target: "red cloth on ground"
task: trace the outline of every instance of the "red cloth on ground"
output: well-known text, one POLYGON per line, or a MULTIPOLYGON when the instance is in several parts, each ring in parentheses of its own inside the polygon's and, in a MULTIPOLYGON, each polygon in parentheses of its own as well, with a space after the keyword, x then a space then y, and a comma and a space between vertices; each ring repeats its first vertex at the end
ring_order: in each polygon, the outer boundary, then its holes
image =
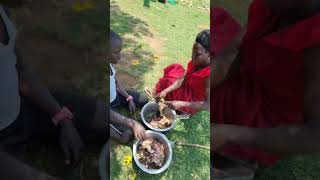
MULTIPOLYGON (((192 61, 189 61, 187 71, 179 64, 173 64, 164 69, 164 75, 159 81, 156 86, 156 92, 157 94, 171 85, 180 77, 185 73, 186 73, 184 81, 180 88, 170 93, 168 93, 165 99, 168 101, 172 101, 174 100, 191 102, 200 101, 204 101, 206 97, 206 79, 210 77, 210 65, 204 68, 197 71, 195 66, 193 65, 192 61)), ((193 109, 187 108, 181 108, 180 111, 192 113, 196 113, 198 111, 193 109)))
MULTIPOLYGON (((269 128, 277 126, 284 125, 303 123, 304 119, 303 114, 303 85, 304 87, 303 53, 304 49, 308 48, 320 43, 320 15, 316 15, 289 26, 279 31, 275 31, 276 23, 278 18, 268 10, 263 0, 254 0, 250 7, 247 31, 240 48, 239 59, 240 57, 240 73, 225 82, 220 86, 211 91, 211 122, 219 124, 229 124, 262 128, 269 128)), ((228 145, 224 150, 225 153, 245 159, 257 160, 258 162, 266 164, 273 164, 280 158, 275 155, 261 150, 233 145, 228 145)), ((234 36, 234 33, 228 35, 228 29, 217 35, 213 27, 212 37, 234 36)), ((224 22, 232 22, 225 11, 219 17, 225 20, 224 22)), ((227 25, 224 23, 218 24, 221 20, 214 24, 215 27, 223 28, 218 26, 237 26, 237 24, 227 25)), ((214 43, 214 39, 212 39, 212 46, 220 46, 214 43)))

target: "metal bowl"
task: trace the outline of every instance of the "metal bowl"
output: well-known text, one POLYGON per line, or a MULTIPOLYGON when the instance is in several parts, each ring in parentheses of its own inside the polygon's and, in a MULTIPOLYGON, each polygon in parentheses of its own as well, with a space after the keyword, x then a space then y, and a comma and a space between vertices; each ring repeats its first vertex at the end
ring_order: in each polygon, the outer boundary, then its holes
POLYGON ((145 168, 143 164, 141 164, 137 156, 137 153, 139 141, 135 141, 135 142, 133 145, 133 157, 135 162, 140 169, 145 172, 149 174, 159 174, 163 172, 168 168, 171 163, 172 159, 172 147, 171 143, 166 137, 166 136, 161 133, 149 130, 146 131, 146 136, 149 137, 150 137, 164 144, 165 148, 165 162, 163 166, 159 169, 149 169, 145 168))
POLYGON ((176 124, 177 116, 175 110, 167 111, 168 112, 164 115, 168 118, 172 119, 173 121, 172 125, 169 127, 162 129, 157 128, 153 128, 149 123, 146 117, 150 114, 150 113, 159 111, 159 108, 157 103, 155 102, 150 102, 146 104, 145 104, 142 109, 141 112, 141 118, 143 122, 149 129, 159 132, 166 132, 174 128, 176 124))
POLYGON ((106 143, 102 150, 101 155, 100 153, 99 165, 99 169, 101 180, 109 180, 109 176, 107 170, 108 172, 107 167, 107 163, 110 163, 108 162, 109 156, 109 150, 108 143, 106 143))

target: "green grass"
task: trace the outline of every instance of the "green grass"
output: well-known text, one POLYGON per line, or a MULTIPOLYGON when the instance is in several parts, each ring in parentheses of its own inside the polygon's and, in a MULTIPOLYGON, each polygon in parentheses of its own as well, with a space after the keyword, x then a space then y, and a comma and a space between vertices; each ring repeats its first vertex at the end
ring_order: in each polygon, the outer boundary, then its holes
MULTIPOLYGON (((168 65, 175 63, 179 63, 186 66, 187 62, 191 57, 192 46, 196 36, 200 31, 209 27, 209 14, 205 11, 198 10, 196 7, 200 6, 199 0, 194 1, 194 7, 190 8, 186 6, 178 5, 166 5, 159 3, 151 3, 151 8, 142 7, 144 1, 123 0, 125 1, 111 1, 111 29, 120 34, 125 40, 124 56, 125 66, 117 68, 138 79, 138 82, 135 88, 141 88, 143 85, 148 86, 154 86, 155 80, 162 76, 162 69, 168 65), (132 67, 131 62, 134 59, 138 59, 141 63, 132 67), (155 43, 158 48, 151 48, 155 43), (157 61, 155 56, 161 57, 157 61), (153 38, 152 42, 148 41, 153 38)), ((209 7, 209 0, 202 2, 209 7)))
MULTIPOLYGON (((319 171, 320 165, 320 155, 304 155, 306 156, 301 156, 287 157, 278 162, 275 166, 262 166, 257 170, 255 178, 257 180, 312 180, 319 179, 320 175, 319 171)), ((237 1, 237 3, 233 0, 215 0, 213 5, 225 8, 235 19, 243 25, 246 24, 247 20, 248 7, 251 0, 245 0, 237 1)))
MULTIPOLYGON (((154 87, 159 78, 163 75, 162 69, 171 64, 176 63, 180 63, 186 67, 187 63, 190 59, 193 44, 196 36, 201 30, 209 28, 209 13, 195 8, 202 5, 209 7, 209 1, 193 1, 193 7, 179 5, 166 5, 155 2, 151 2, 151 8, 143 7, 143 1, 123 0, 111 1, 111 29, 121 35, 124 39, 123 60, 120 66, 115 67, 120 71, 118 75, 125 74, 131 78, 125 77, 136 82, 126 87, 137 89, 141 91, 145 86, 154 87)), ((209 151, 205 150, 194 149, 189 147, 173 147, 173 160, 168 170, 159 175, 148 175, 139 170, 133 161, 130 165, 124 165, 123 162, 126 156, 131 156, 132 152, 132 143, 126 146, 117 146, 112 148, 111 155, 111 179, 129 179, 136 175, 135 179, 209 179, 210 172, 209 169, 209 151)), ((209 119, 209 113, 205 112, 201 112, 188 120, 178 122, 174 130, 170 131, 167 136, 170 141, 176 141, 176 140, 205 145, 209 146, 210 142, 209 119)), ((140 121, 139 112, 134 117, 140 121)), ((123 82, 125 85, 131 82, 123 82)))

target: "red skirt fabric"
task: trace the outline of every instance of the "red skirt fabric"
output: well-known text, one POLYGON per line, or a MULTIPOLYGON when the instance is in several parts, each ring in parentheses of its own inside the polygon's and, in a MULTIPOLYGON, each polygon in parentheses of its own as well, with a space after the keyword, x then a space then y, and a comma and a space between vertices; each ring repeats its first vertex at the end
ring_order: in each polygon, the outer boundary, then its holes
MULTIPOLYGON (((316 15, 278 31, 276 29, 276 24, 278 17, 272 14, 267 8, 263 0, 254 0, 250 6, 247 30, 246 34, 239 49, 240 67, 240 72, 232 77, 217 88, 211 90, 211 122, 217 124, 227 124, 258 128, 270 128, 280 126, 299 124, 304 122, 303 111, 303 84, 304 86, 303 54, 305 49, 320 43, 320 15, 316 15)), ((211 32, 213 38, 211 42, 212 46, 216 46, 217 54, 225 45, 226 41, 237 34, 237 30, 241 28, 224 10, 212 8, 213 13, 219 14, 211 32)), ((263 164, 273 164, 280 158, 276 155, 262 150, 229 144, 224 149, 224 153, 244 159, 248 159, 257 161, 263 164)))
MULTIPOLYGON (((185 79, 181 87, 174 91, 170 93, 168 93, 165 99, 168 101, 173 101, 173 100, 190 102, 203 101, 206 99, 206 81, 210 76, 210 67, 208 66, 200 70, 196 70, 196 68, 191 61, 189 61, 187 70, 183 69, 185 68, 179 64, 173 64, 169 66, 164 69, 164 75, 159 81, 156 86, 156 92, 157 94, 173 84, 176 80, 185 74, 185 79)), ((182 108, 178 110, 189 113, 195 113, 199 111, 189 108, 182 108)))

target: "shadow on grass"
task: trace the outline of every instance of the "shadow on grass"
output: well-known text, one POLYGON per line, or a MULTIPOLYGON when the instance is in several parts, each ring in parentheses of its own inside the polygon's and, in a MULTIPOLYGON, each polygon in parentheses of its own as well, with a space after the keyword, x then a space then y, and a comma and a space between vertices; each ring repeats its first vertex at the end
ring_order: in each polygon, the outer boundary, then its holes
POLYGON ((35 2, 31 3, 26 7, 12 13, 13 19, 18 26, 19 33, 17 45, 26 61, 34 68, 36 73, 40 75, 41 79, 51 88, 61 88, 70 90, 84 95, 93 96, 99 95, 104 97, 106 96, 105 79, 106 68, 104 66, 107 62, 101 61, 102 57, 105 52, 107 42, 105 1, 101 0, 94 1, 93 8, 79 11, 73 10, 72 5, 75 2, 65 1, 59 1, 51 0, 47 1, 35 0, 35 2))
POLYGON ((63 42, 75 48, 91 50, 106 48, 107 35, 106 37, 106 10, 105 1, 101 0, 94 1, 92 4, 93 8, 84 9, 80 11, 76 11, 72 9, 72 5, 68 2, 56 2, 52 0, 44 2, 36 1, 26 8, 28 10, 24 15, 23 12, 17 13, 18 17, 17 22, 24 27, 24 31, 32 32, 33 35, 40 37, 53 38, 63 42), (37 9, 42 8, 41 11, 37 9))
POLYGON ((139 89, 143 89, 143 85, 144 83, 142 79, 143 75, 149 72, 154 64, 153 59, 154 55, 149 45, 145 43, 143 38, 153 36, 152 32, 148 29, 148 24, 142 20, 122 11, 118 5, 114 2, 111 2, 111 24, 110 28, 121 36, 124 40, 122 56, 122 61, 118 68, 123 74, 119 73, 118 75, 121 82, 129 87, 139 89))
POLYGON ((63 178, 69 180, 77 180, 82 179, 84 180, 99 179, 98 168, 98 158, 97 153, 98 155, 100 149, 90 146, 86 151, 86 155, 77 167, 73 168, 64 164, 64 158, 62 153, 58 145, 47 144, 46 146, 39 144, 27 144, 23 149, 24 152, 21 159, 28 164, 38 169, 48 173, 51 175, 63 178))

